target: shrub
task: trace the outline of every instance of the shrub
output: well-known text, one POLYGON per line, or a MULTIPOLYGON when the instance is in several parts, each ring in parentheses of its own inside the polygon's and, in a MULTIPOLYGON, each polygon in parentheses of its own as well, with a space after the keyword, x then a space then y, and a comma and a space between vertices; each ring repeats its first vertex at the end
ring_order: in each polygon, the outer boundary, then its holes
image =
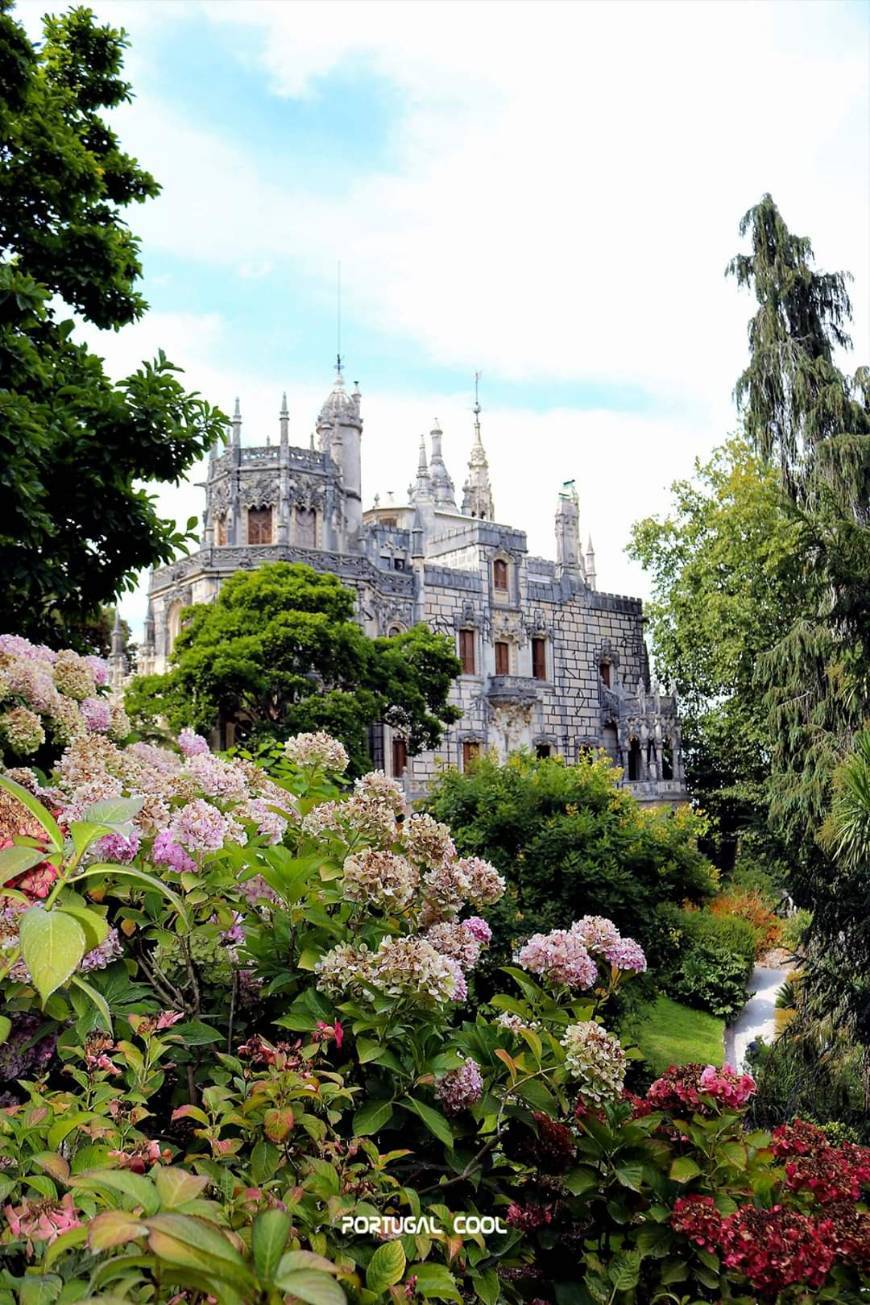
POLYGON ((468 1007, 467 979, 489 942, 488 912, 504 886, 488 861, 458 855, 446 826, 406 810, 400 787, 377 772, 359 779, 342 798, 332 769, 344 761, 335 741, 316 734, 290 742, 286 783, 279 783, 247 761, 220 759, 186 730, 171 749, 85 737, 70 746, 49 780, 22 769, 2 776, 0 963, 8 1092, 0 1118, 0 1305, 108 1299, 156 1305, 211 1299, 222 1305, 303 1300, 315 1305, 383 1305, 400 1300, 479 1300, 489 1305, 582 1299, 637 1305, 678 1292, 689 1299, 740 1299, 758 1288, 772 1301, 795 1288, 844 1302, 859 1285, 867 1218, 851 1194, 869 1169, 860 1149, 813 1153, 824 1188, 804 1164, 798 1183, 766 1133, 746 1133, 742 1119, 755 1087, 750 1077, 700 1064, 668 1072, 639 1100, 622 1092, 631 1053, 601 1023, 600 1011, 646 963, 642 950, 609 919, 591 913, 528 940, 490 1003, 468 1007), (739 1258, 740 1229, 766 1220, 790 1244, 787 1260, 739 1258), (685 1200, 714 1205, 699 1248, 685 1200), (482 1216, 491 1222, 485 1238, 467 1223, 482 1216), (359 1221, 374 1219, 381 1231, 362 1235, 359 1221))
POLYGON ((681 913, 681 923, 690 946, 705 944, 727 951, 740 958, 745 967, 746 978, 750 973, 756 958, 756 933, 751 923, 737 915, 719 913, 713 910, 713 905, 718 899, 714 899, 709 908, 695 911, 685 911, 681 913))
POLYGON ((710 903, 709 910, 715 915, 740 919, 746 921, 754 931, 756 957, 760 957, 779 943, 782 929, 781 922, 763 899, 759 892, 749 889, 734 889, 716 896, 710 903))
POLYGON ((799 953, 805 944, 807 934, 812 922, 812 912, 804 908, 798 908, 782 922, 781 945, 794 954, 799 953))
POLYGON ((722 947, 705 941, 693 944, 686 954, 670 985, 671 994, 687 1004, 709 1012, 730 1022, 738 1015, 746 1000, 746 968, 743 959, 722 947))

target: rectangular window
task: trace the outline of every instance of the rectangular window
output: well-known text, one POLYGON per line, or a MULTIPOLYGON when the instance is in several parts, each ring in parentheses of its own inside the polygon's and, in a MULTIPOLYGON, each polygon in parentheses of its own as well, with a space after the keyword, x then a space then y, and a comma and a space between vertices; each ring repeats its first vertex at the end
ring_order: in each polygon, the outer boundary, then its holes
POLYGON ((225 546, 227 542, 227 520, 225 515, 217 517, 216 542, 218 546, 225 546))
POLYGON ((599 668, 600 677, 603 684, 607 687, 611 687, 611 667, 610 663, 606 661, 601 661, 599 668))
POLYGON ((542 637, 532 637, 532 669, 533 677, 539 680, 547 680, 547 658, 546 639, 542 637))
POLYGON ((462 752, 463 770, 468 770, 480 756, 480 743, 473 741, 465 741, 462 745, 462 752))
POLYGON ((250 508, 247 513, 248 537, 247 541, 249 545, 263 545, 272 543, 272 508, 250 508))
POLYGON ((407 745, 405 740, 395 736, 392 741, 392 774, 394 778, 401 778, 405 771, 407 764, 407 745))
POLYGON ((496 590, 503 592, 508 591, 508 570, 507 563, 501 559, 496 559, 493 563, 493 585, 496 590))
POLYGON ((316 510, 297 507, 295 511, 295 528, 296 542, 299 547, 316 548, 316 510))
POLYGON ((476 673, 475 664, 475 630, 459 630, 459 654, 463 674, 472 675, 476 673))
POLYGON ((510 662, 509 655, 509 647, 508 643, 500 641, 496 641, 494 646, 495 650, 495 671, 496 675, 508 675, 510 662))
POLYGON ((538 759, 548 759, 551 755, 551 746, 548 744, 540 743, 536 745, 536 755, 538 759))

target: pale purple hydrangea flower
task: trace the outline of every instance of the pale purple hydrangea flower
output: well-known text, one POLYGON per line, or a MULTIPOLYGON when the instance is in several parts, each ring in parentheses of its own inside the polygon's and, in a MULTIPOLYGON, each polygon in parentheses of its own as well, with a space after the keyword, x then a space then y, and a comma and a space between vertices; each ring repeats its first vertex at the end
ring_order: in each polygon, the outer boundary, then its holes
POLYGON ((211 749, 206 739, 187 726, 178 734, 178 745, 184 756, 188 758, 209 753, 211 749))
POLYGON ((198 787, 206 796, 228 800, 241 800, 247 795, 248 787, 247 779, 240 767, 211 754, 196 753, 187 760, 184 769, 184 773, 194 778, 198 787))
POLYGON ((488 944, 491 940, 492 936, 492 931, 487 922, 478 916, 473 916, 462 921, 462 927, 466 930, 480 943, 484 945, 488 944))
POLYGON ((216 807, 203 799, 197 798, 185 804, 175 815, 171 823, 169 831, 174 841, 189 851, 216 851, 222 848, 231 833, 230 822, 216 807))
POLYGON ((106 733, 110 728, 112 721, 111 705, 107 699, 95 697, 87 697, 80 704, 81 713, 88 730, 94 733, 106 733))
POLYGON ((140 843, 140 837, 138 831, 134 829, 128 837, 116 832, 105 835, 94 844, 92 849, 95 855, 99 860, 122 864, 127 864, 134 859, 138 851, 140 843))
POLYGON ((534 934, 517 955, 517 962, 523 968, 552 984, 584 989, 591 987, 597 979, 597 969, 586 948, 576 935, 567 930, 554 930, 547 934, 534 934))
POLYGON ((587 915, 572 924, 571 932, 576 935, 588 950, 600 952, 606 947, 620 940, 620 932, 613 922, 605 917, 587 915))
POLYGON ((479 857, 460 858, 456 863, 456 871, 464 883, 466 900, 473 906, 479 908, 492 905, 501 899, 506 890, 506 881, 492 864, 479 857))
POLYGON ((411 859, 434 869, 455 856, 456 850, 448 827, 426 814, 414 813, 404 822, 403 831, 407 854, 411 859))
POLYGON ((613 966, 621 971, 639 973, 645 972, 647 968, 647 963, 644 951, 636 941, 630 938, 620 938, 615 942, 601 949, 603 955, 613 966))
POLYGON ((454 981, 453 989, 451 995, 451 1000, 457 1003, 463 1003, 467 1000, 468 992, 467 982, 460 962, 454 957, 449 956, 445 958, 450 968, 454 981))
POLYGON ((343 864, 343 889, 345 899, 389 911, 403 910, 412 900, 419 883, 419 872, 404 858, 393 853, 369 848, 348 856, 343 864))
POLYGON ((481 948, 481 944, 470 930, 455 922, 447 921, 437 923, 430 927, 425 934, 426 939, 441 953, 456 960, 464 971, 473 968, 479 959, 481 948))
POLYGON ((108 682, 108 665, 104 658, 94 655, 88 655, 83 658, 91 671, 95 684, 100 687, 105 686, 108 682))
POLYGON ((0 635, 0 652, 29 660, 47 662, 51 664, 56 660, 57 654, 44 645, 35 645, 25 638, 21 636, 10 634, 0 635))
POLYGON ((441 1102, 447 1114, 457 1114, 480 1101, 483 1091, 483 1078, 479 1064, 472 1058, 467 1058, 460 1067, 445 1074, 435 1086, 435 1095, 441 1102))
POLYGON ((85 955, 80 962, 79 971, 88 972, 97 969, 104 969, 114 961, 122 957, 123 951, 117 930, 112 927, 104 941, 85 955))
POLYGON ((288 825, 286 817, 273 809, 265 799, 255 798, 244 802, 235 808, 233 813, 239 820, 246 820, 257 825, 258 835, 274 846, 282 841, 288 825))
POLYGON ((152 847, 150 857, 151 861, 157 864, 165 865, 178 872, 190 872, 196 870, 196 864, 179 844, 175 842, 168 830, 164 830, 157 834, 152 847))
POLYGON ((389 777, 382 771, 376 770, 366 774, 355 781, 355 792, 367 801, 385 804, 394 816, 405 815, 406 803, 404 792, 398 781, 389 777))
POLYGON ((20 659, 6 667, 4 671, 8 692, 25 699, 28 706, 38 713, 47 713, 56 705, 59 696, 50 669, 45 665, 32 660, 20 659))

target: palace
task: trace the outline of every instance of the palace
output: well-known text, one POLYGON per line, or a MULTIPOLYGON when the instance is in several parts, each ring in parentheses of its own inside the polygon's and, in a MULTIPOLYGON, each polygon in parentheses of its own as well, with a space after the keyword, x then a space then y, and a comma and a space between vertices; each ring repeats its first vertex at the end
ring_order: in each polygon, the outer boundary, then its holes
POLYGON ((186 606, 211 601, 228 575, 272 560, 298 561, 335 574, 356 591, 359 623, 370 636, 389 636, 420 622, 453 638, 463 668, 452 691, 463 718, 449 728, 437 752, 408 757, 404 739, 384 723, 372 727, 373 763, 405 781, 410 794, 422 792, 440 761, 463 767, 483 750, 493 748, 502 757, 522 747, 575 760, 581 750, 603 748, 624 768, 624 782, 641 801, 671 803, 685 800, 679 724, 675 700, 651 684, 640 600, 597 591, 592 540, 581 550, 578 498, 571 481, 560 492, 555 517, 555 561, 529 556, 525 532, 497 521, 480 420, 480 403, 475 402, 473 442, 460 504, 443 456, 440 428, 421 440, 416 474, 404 503, 363 507, 361 394, 347 391, 340 366, 307 448, 291 445, 286 395, 278 417, 278 443, 244 445, 238 400, 226 448, 211 451, 201 545, 194 554, 152 572, 140 672, 164 671, 186 606))

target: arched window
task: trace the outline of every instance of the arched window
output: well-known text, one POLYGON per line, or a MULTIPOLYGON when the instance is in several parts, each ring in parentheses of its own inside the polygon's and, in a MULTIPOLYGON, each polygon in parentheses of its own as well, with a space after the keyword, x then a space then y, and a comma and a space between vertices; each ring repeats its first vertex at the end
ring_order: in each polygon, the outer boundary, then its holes
POLYGON ((628 775, 627 777, 629 781, 638 781, 641 777, 641 770, 642 758, 641 749, 638 740, 635 738, 631 740, 628 757, 628 775))
POLYGON ((662 751, 662 780, 672 780, 674 777, 673 752, 672 746, 670 740, 666 739, 663 744, 662 751))
POLYGON ((502 592, 508 592, 508 566, 506 561, 502 559, 495 559, 493 562, 493 586, 495 590, 502 592))
POLYGON ((297 507, 295 511, 295 530, 296 542, 299 547, 316 548, 316 509, 297 507))
POLYGON ((265 508, 249 508, 247 516, 247 541, 249 545, 264 545, 272 543, 272 510, 270 506, 265 508))
POLYGON ((181 629, 181 616, 184 606, 180 600, 176 600, 170 606, 167 613, 166 623, 167 637, 167 654, 172 652, 176 640, 181 629))

